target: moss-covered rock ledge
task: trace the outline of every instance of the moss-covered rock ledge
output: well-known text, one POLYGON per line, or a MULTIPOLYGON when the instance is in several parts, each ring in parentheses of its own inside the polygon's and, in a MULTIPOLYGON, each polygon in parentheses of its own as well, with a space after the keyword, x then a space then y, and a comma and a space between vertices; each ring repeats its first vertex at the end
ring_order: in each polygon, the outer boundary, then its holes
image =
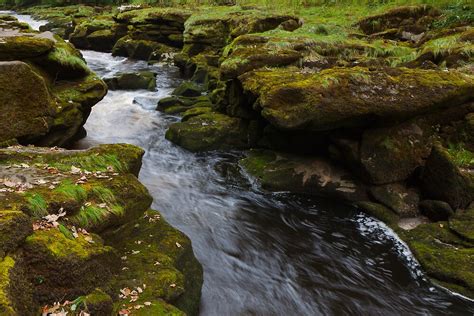
POLYGON ((190 240, 167 223, 158 212, 149 209, 152 199, 145 188, 136 178, 140 168, 143 150, 131 145, 118 144, 100 146, 85 150, 70 151, 54 148, 30 147, 18 146, 0 149, 0 315, 31 315, 64 310, 76 315, 83 311, 96 315, 115 315, 119 313, 133 315, 194 315, 198 313, 202 280, 202 269, 193 254, 190 240))
POLYGON ((107 88, 103 81, 90 71, 80 53, 74 47, 57 36, 49 32, 38 33, 30 29, 28 25, 18 22, 16 18, 9 16, 0 16, 0 102, 2 106, 2 111, 0 115, 0 143, 15 143, 28 144, 32 143, 45 146, 63 146, 83 136, 85 132, 82 127, 90 113, 91 107, 100 101, 106 94, 107 88))

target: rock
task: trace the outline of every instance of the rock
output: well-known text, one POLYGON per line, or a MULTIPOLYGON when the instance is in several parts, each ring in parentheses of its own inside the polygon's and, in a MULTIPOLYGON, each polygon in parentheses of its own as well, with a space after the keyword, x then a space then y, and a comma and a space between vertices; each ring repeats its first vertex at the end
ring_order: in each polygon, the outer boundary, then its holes
POLYGON ((28 32, 23 32, 22 26, 10 23, 2 28, 0 37, 4 36, 7 40, 0 40, 5 44, 14 38, 15 45, 11 46, 0 55, 0 86, 0 100, 5 108, 0 118, 0 126, 2 130, 0 134, 0 142, 18 142, 24 144, 34 144, 46 146, 65 146, 83 136, 83 126, 93 106, 106 95, 106 86, 98 77, 91 73, 81 55, 74 47, 48 32, 40 33, 28 29, 28 32), (2 61, 12 59, 17 61, 6 62, 2 61))
POLYGON ((90 71, 80 52, 75 49, 72 45, 58 39, 58 40, 54 48, 46 55, 34 59, 35 63, 39 65, 47 71, 51 76, 60 80, 63 79, 72 79, 89 75, 90 71))
POLYGON ((185 122, 175 123, 170 126, 166 133, 166 138, 186 149, 194 152, 201 151, 235 149, 244 149, 249 147, 249 128, 248 123, 240 119, 231 117, 218 113, 208 113, 192 117, 185 122))
POLYGON ((24 241, 26 237, 32 233, 32 224, 30 219, 23 212, 17 211, 13 211, 5 210, 0 212, 0 258, 4 257, 6 253, 8 253, 14 250, 24 241))
POLYGON ((391 226, 397 226, 399 221, 399 216, 390 209, 381 204, 368 201, 360 201, 353 204, 356 206, 356 207, 366 213, 391 226))
POLYGON ((15 29, 2 29, 0 32, 0 60, 8 61, 13 60, 18 60, 40 56, 52 50, 55 42, 52 33, 48 32, 42 33, 22 33, 15 29))
POLYGON ((263 188, 273 191, 287 191, 341 199, 348 201, 358 201, 366 198, 365 187, 343 169, 322 158, 299 156, 265 150, 252 150, 245 159, 241 160, 240 163, 249 174, 257 178, 261 184, 263 188))
POLYGON ((156 88, 156 73, 148 71, 142 71, 135 73, 119 73, 116 77, 112 78, 104 79, 108 86, 112 90, 126 90, 147 89, 153 92, 156 88))
POLYGON ((457 167, 454 160, 446 150, 437 144, 432 150, 430 155, 427 160, 421 177, 422 183, 422 192, 424 197, 431 199, 440 200, 448 203, 454 209, 467 207, 474 197, 474 185, 472 177, 468 172, 464 172, 457 167))
POLYGON ((204 114, 209 114, 213 112, 212 108, 209 106, 198 106, 185 110, 182 116, 182 122, 185 122, 191 118, 197 116, 204 114))
POLYGON ((75 27, 74 32, 70 33, 69 40, 76 48, 96 50, 104 52, 110 52, 117 41, 127 33, 127 27, 118 25, 108 16, 103 16, 100 18, 95 17, 92 19, 83 21, 75 27))
POLYGON ((83 303, 87 308, 88 313, 92 315, 113 315, 113 301, 111 297, 99 288, 97 288, 91 293, 84 297, 83 303))
POLYGON ((418 192, 412 188, 406 188, 404 185, 397 183, 393 184, 389 184, 380 186, 375 186, 370 188, 370 193, 373 198, 378 202, 383 204, 388 207, 396 213, 401 217, 411 217, 415 216, 419 214, 418 208, 419 200, 418 192))
POLYGON ((116 295, 125 288, 143 288, 137 304, 144 305, 140 313, 146 314, 151 313, 196 314, 199 307, 202 278, 202 268, 194 257, 190 240, 165 222, 156 211, 147 211, 152 201, 146 189, 136 178, 144 151, 132 145, 103 145, 86 150, 66 150, 54 148, 26 147, 17 146, 0 150, 0 185, 13 189, 0 191, 0 210, 10 208, 16 211, 0 211, 0 251, 2 256, 0 263, 0 311, 11 314, 32 315, 42 306, 79 298, 75 311, 70 310, 70 305, 63 306, 68 313, 84 311, 92 314, 103 315, 116 314, 124 303, 130 303, 130 296, 122 299, 116 295), (106 246, 102 238, 95 233, 99 233, 108 241, 106 246), (8 235, 6 241, 1 238, 4 233, 8 235), (3 258, 4 250, 8 251, 7 257, 3 258), (151 302, 150 307, 144 302, 151 302))
POLYGON ((451 288, 464 295, 472 297, 474 293, 474 273, 472 257, 474 254, 474 244, 466 241, 460 238, 450 230, 447 222, 439 222, 437 223, 420 225, 414 229, 409 231, 399 232, 400 237, 407 243, 426 273, 437 283, 445 287, 451 288))
POLYGON ((468 241, 474 243, 474 208, 471 207, 465 210, 457 210, 454 216, 450 217, 449 222, 449 228, 458 234, 463 238, 468 241))
POLYGON ((36 139, 44 135, 49 131, 49 127, 52 123, 53 111, 53 102, 48 90, 45 80, 40 76, 26 63, 19 61, 13 61, 11 62, 0 62, 0 102, 2 105, 2 110, 0 114, 0 141, 6 141, 12 139, 36 139))
POLYGON ((151 58, 155 61, 159 61, 162 55, 166 53, 171 53, 173 50, 169 47, 165 45, 151 41, 143 40, 134 40, 129 36, 125 36, 117 41, 112 50, 112 55, 117 56, 122 56, 131 58, 136 59, 149 61, 151 58))
POLYGON ((446 221, 455 213, 451 207, 448 203, 442 201, 432 200, 424 200, 419 203, 419 207, 422 213, 428 217, 431 220, 436 222, 441 221, 446 221))
POLYGON ((103 245, 101 238, 95 235, 90 236, 95 243, 90 243, 83 235, 72 240, 56 229, 37 231, 26 239, 23 255, 30 282, 35 285, 35 297, 41 304, 61 301, 65 298, 74 298, 92 291, 106 282, 114 272, 113 267, 119 268, 114 263, 118 260, 111 247, 103 245))
POLYGON ((225 59, 220 66, 221 80, 227 80, 235 78, 246 72, 264 67, 280 67, 295 64, 302 59, 303 55, 302 53, 291 48, 291 45, 276 45, 278 43, 270 42, 268 37, 249 35, 242 35, 234 40, 226 49, 225 59))
MULTIPOLYGON (((202 268, 194 257, 190 240, 181 233, 172 228, 158 212, 149 209, 141 218, 122 226, 108 241, 115 245, 121 256, 126 256, 124 263, 128 268, 111 280, 111 287, 117 292, 126 287, 132 288, 141 287, 146 283, 146 288, 140 295, 136 304, 142 304, 148 301, 152 303, 152 310, 171 309, 180 315, 182 311, 189 315, 194 315, 198 314, 203 276, 202 268), (174 307, 164 302, 173 302, 174 307)), ((115 308, 120 307, 124 301, 115 302, 115 308)), ((149 314, 154 314, 151 310, 147 310, 149 314)))
POLYGON ((324 131, 342 128, 372 126, 400 120, 405 120, 414 116, 460 105, 469 100, 474 93, 474 82, 471 78, 460 73, 400 68, 373 71, 367 68, 355 67, 353 68, 334 68, 323 70, 316 74, 305 73, 293 68, 251 71, 239 77, 245 94, 256 97, 254 108, 261 111, 261 116, 277 128, 285 130, 299 129, 324 131))
POLYGON ((359 159, 362 172, 370 183, 379 184, 391 183, 404 180, 409 178, 417 168, 423 165, 424 161, 429 155, 431 147, 431 126, 427 128, 415 120, 400 124, 392 127, 367 129, 363 132, 359 148, 359 159))
POLYGON ((442 13, 437 9, 428 5, 419 5, 415 6, 404 6, 395 8, 381 14, 372 16, 365 18, 358 23, 359 27, 367 34, 371 34, 395 28, 401 28, 405 31, 417 34, 421 33, 430 27, 431 23, 442 13))
POLYGON ((201 96, 202 91, 201 87, 191 82, 185 82, 179 86, 175 89, 173 90, 172 95, 176 96, 191 97, 196 97, 201 96))
POLYGON ((169 96, 171 97, 166 97, 159 100, 157 106, 157 110, 161 110, 163 111, 169 108, 177 106, 183 106, 190 107, 198 103, 210 103, 208 96, 191 97, 169 96))

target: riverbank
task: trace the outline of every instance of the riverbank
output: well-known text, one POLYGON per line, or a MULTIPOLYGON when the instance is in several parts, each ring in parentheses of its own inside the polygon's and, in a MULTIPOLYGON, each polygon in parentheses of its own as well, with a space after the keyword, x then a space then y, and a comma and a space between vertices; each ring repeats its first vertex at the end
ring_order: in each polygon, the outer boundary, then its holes
POLYGON ((432 17, 438 17, 436 10, 421 10, 421 18, 411 17, 398 29, 389 23, 390 30, 383 29, 365 36, 352 21, 333 20, 335 11, 327 17, 326 31, 313 30, 314 23, 294 14, 263 14, 252 8, 241 15, 237 8, 224 8, 211 17, 158 9, 134 10, 119 17, 99 13, 97 20, 104 21, 93 25, 80 19, 71 36, 77 45, 148 60, 153 62, 184 49, 173 58, 185 74, 192 75, 192 80, 175 91, 175 96, 159 102, 158 108, 168 113, 183 113, 183 122, 170 126, 167 138, 191 150, 263 148, 267 151, 253 151, 241 164, 260 179, 268 190, 286 190, 333 197, 356 203, 364 210, 384 220, 407 242, 430 276, 443 285, 470 296, 472 265, 469 259, 472 247, 469 237, 469 211, 462 211, 469 203, 471 133, 469 119, 472 84, 469 54, 469 25, 449 25, 431 29, 432 17), (437 183, 439 176, 461 185, 452 193, 431 192, 423 183, 437 183), (424 44, 427 38, 411 38, 422 34, 430 38, 434 34, 436 53, 419 59, 430 47, 424 44), (325 113, 313 112, 306 104, 321 104, 325 113), (353 102, 360 108, 341 110, 345 102, 353 102), (450 37, 453 29, 455 37, 436 41, 437 33, 450 37), (453 258, 463 269, 450 267, 453 258), (132 26, 130 33, 123 34, 124 25, 132 26), (375 85, 377 91, 356 88, 375 85), (441 175, 442 165, 452 171, 441 175), (295 34, 300 34, 294 41, 288 39, 295 34), (430 160, 432 173, 425 165, 430 160), (96 42, 108 47, 94 47, 96 42), (123 41, 115 38, 122 35, 126 36, 123 41), (458 43, 461 50, 451 49, 458 43), (216 23, 223 28, 211 28, 216 23))

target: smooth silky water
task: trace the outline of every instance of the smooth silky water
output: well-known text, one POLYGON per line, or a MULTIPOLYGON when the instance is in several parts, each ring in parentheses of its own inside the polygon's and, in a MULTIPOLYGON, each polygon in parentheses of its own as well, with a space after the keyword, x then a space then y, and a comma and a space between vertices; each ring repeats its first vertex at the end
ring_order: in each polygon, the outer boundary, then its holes
MULTIPOLYGON (((434 286, 426 278, 408 250, 385 225, 341 203, 283 193, 270 193, 262 191, 237 165, 244 152, 194 154, 180 148, 163 138, 167 127, 180 118, 155 111, 157 101, 166 96, 181 82, 178 70, 170 65, 148 65, 144 62, 130 60, 92 51, 82 51, 89 66, 102 77, 109 77, 118 72, 149 70, 157 72, 157 91, 110 91, 106 97, 94 107, 85 127, 88 135, 75 146, 82 149, 101 143, 132 143, 146 150, 140 177, 154 198, 153 208, 159 210, 168 221, 191 238, 196 256, 204 267, 204 282, 201 301, 201 315, 409 315, 474 314, 474 302, 434 286)), ((41 23, 26 16, 17 16, 22 20, 38 28, 41 23)))

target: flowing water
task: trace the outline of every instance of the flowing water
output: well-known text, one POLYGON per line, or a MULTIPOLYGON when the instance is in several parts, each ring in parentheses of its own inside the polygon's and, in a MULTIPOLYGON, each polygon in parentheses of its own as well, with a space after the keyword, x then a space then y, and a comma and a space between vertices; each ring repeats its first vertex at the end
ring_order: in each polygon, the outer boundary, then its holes
MULTIPOLYGON (((236 164, 242 152, 194 154, 186 151, 165 140, 164 134, 168 125, 180 119, 155 111, 156 103, 180 83, 177 69, 168 65, 150 66, 143 62, 114 57, 105 53, 82 51, 91 68, 104 78, 121 71, 150 70, 157 72, 157 91, 110 91, 103 101, 95 106, 85 127, 89 135, 77 144, 78 149, 104 143, 131 143, 146 149, 140 178, 154 197, 153 208, 159 210, 168 221, 191 238, 196 256, 204 267, 204 282, 201 303, 201 315, 439 315, 443 314, 474 315, 474 303, 434 286, 426 279, 408 250, 385 225, 339 203, 284 193, 270 193, 262 191, 236 164)), ((31 19, 22 16, 23 20, 31 24, 31 19)))

